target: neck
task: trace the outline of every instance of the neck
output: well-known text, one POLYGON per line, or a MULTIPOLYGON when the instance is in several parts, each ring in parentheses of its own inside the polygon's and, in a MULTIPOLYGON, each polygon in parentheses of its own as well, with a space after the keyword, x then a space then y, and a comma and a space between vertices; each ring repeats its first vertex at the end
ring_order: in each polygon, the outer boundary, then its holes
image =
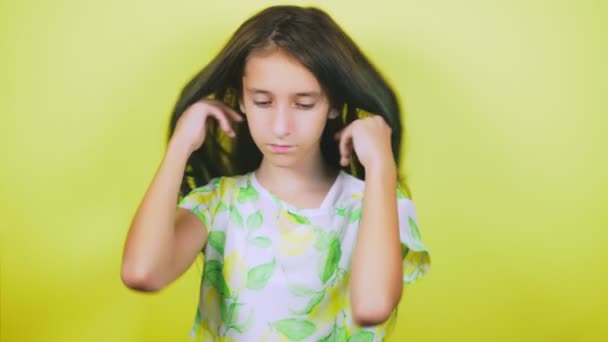
POLYGON ((339 171, 331 168, 325 164, 321 158, 316 158, 315 162, 307 162, 287 167, 273 165, 267 158, 263 158, 259 168, 255 172, 257 180, 268 188, 281 193, 294 193, 305 190, 323 189, 332 184, 339 171))

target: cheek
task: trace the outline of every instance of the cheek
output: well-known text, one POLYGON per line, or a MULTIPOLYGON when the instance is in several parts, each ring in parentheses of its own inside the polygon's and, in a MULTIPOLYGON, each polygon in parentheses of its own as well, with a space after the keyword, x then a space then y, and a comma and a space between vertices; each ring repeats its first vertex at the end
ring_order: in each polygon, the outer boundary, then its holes
POLYGON ((252 112, 247 114, 247 123, 249 130, 254 142, 258 143, 268 133, 269 129, 268 130, 269 124, 264 121, 263 116, 256 115, 252 112))
POLYGON ((308 113, 300 117, 296 124, 302 131, 306 131, 306 135, 312 137, 320 137, 326 124, 327 120, 326 116, 322 113, 308 113))

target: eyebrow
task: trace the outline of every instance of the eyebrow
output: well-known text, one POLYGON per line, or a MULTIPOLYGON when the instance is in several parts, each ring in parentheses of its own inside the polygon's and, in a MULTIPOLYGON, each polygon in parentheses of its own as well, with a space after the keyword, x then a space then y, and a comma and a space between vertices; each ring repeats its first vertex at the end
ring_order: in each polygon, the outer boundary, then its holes
MULTIPOLYGON (((307 91, 303 92, 298 92, 294 94, 295 96, 302 97, 320 97, 321 93, 317 91, 307 91)), ((247 91, 256 94, 263 94, 268 95, 272 94, 270 91, 262 89, 254 88, 246 88, 247 91)))

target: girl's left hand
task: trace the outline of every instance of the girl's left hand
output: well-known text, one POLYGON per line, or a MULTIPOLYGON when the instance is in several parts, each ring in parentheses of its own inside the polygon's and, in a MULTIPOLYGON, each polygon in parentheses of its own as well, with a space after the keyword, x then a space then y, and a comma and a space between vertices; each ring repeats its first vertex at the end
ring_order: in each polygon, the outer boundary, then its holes
POLYGON ((381 116, 377 115, 355 120, 343 129, 335 134, 334 138, 339 141, 339 148, 341 156, 340 163, 343 167, 349 164, 353 152, 355 152, 359 160, 365 169, 369 172, 369 168, 390 166, 395 167, 392 151, 391 142, 391 138, 392 130, 381 116))

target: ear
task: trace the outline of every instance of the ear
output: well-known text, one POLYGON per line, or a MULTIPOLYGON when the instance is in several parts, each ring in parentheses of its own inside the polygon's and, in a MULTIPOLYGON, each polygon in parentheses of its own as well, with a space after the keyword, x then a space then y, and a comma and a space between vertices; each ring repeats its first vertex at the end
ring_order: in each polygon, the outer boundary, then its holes
POLYGON ((334 119, 338 117, 339 115, 339 111, 337 109, 333 108, 332 108, 329 113, 328 116, 330 119, 334 119))

